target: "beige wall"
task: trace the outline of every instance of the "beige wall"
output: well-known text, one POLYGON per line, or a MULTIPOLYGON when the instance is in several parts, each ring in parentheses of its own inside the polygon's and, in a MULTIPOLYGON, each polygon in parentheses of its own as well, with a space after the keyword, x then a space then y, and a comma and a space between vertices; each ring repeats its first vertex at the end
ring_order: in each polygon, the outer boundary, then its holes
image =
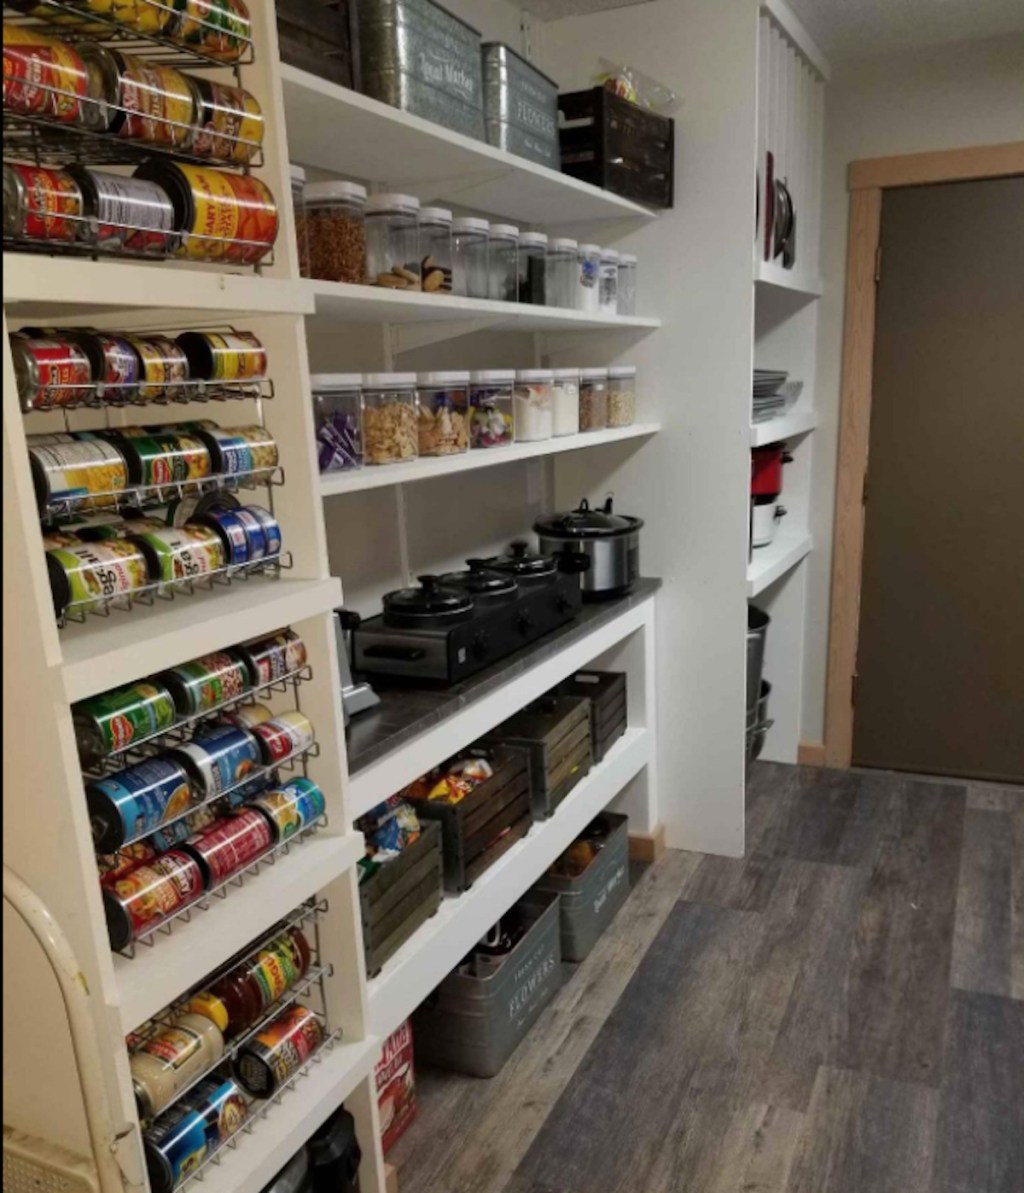
POLYGON ((811 527, 816 547, 810 558, 802 740, 820 743, 823 731, 841 350, 848 199, 845 183, 847 163, 862 158, 1024 139, 1024 35, 935 48, 845 65, 835 70, 827 95, 822 264, 825 287, 819 321, 816 401, 820 419, 814 451, 811 527))

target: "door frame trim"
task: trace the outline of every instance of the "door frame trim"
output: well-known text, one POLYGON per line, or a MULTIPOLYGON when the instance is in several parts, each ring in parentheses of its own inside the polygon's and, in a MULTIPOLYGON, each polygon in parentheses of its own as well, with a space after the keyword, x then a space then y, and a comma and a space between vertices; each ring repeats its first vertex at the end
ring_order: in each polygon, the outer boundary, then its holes
POLYGON ((824 741, 825 765, 836 768, 849 768, 852 758, 854 715, 853 690, 856 672, 863 556, 864 514, 872 392, 878 250, 884 190, 899 187, 1024 175, 1024 141, 1003 144, 852 161, 847 174, 850 197, 839 418, 839 433, 831 583, 824 741))

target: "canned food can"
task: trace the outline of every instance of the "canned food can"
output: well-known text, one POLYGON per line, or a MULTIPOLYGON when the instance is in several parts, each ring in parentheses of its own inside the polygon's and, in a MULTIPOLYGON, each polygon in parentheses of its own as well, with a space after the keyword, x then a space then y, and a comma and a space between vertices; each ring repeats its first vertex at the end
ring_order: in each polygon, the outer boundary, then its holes
POLYGON ((120 24, 142 33, 158 33, 168 29, 174 18, 173 4, 164 0, 85 0, 85 6, 92 12, 110 16, 120 24))
POLYGON ((80 757, 84 765, 90 766, 114 754, 122 752, 141 739, 149 738, 172 728, 177 718, 174 701, 166 686, 155 680, 146 680, 121 688, 112 690, 79 702, 72 707, 73 724, 80 757))
POLYGON ((210 511, 201 519, 195 519, 194 524, 203 525, 213 530, 219 537, 225 550, 227 563, 233 566, 244 565, 250 561, 249 542, 245 527, 240 517, 240 510, 229 510, 219 509, 210 511))
POLYGON ((257 688, 268 685, 285 676, 293 674, 305 666, 307 661, 307 649, 302 639, 294 630, 286 629, 266 637, 241 644, 235 648, 248 667, 253 684, 257 688))
POLYGON ((177 343, 169 337, 156 335, 144 336, 128 336, 129 341, 138 353, 142 363, 143 384, 139 385, 139 397, 145 401, 158 401, 185 396, 185 384, 190 378, 188 359, 177 343))
POLYGON ((3 220, 4 236, 15 239, 62 243, 73 243, 84 229, 84 199, 79 185, 67 171, 16 163, 3 163, 3 220))
POLYGON ((197 100, 190 78, 171 66, 90 44, 82 47, 83 56, 92 64, 103 81, 105 98, 112 111, 110 131, 121 139, 165 148, 185 150, 191 146, 195 132, 197 100))
POLYGON ((239 61, 251 43, 252 35, 250 14, 244 0, 172 0, 177 16, 173 29, 175 40, 217 60, 229 63, 239 61))
POLYGON ((43 534, 42 538, 44 549, 48 551, 62 547, 66 547, 80 544, 84 541, 76 533, 66 530, 54 530, 43 534))
POLYGON ((124 457, 131 482, 139 487, 156 490, 173 485, 188 485, 208 477, 211 472, 211 457, 206 445, 196 436, 169 432, 165 434, 156 433, 119 440, 118 445, 124 457))
POLYGON ((151 861, 158 856, 158 850, 151 844, 145 841, 139 841, 121 848, 115 853, 104 855, 99 853, 96 858, 98 871, 102 883, 108 885, 124 875, 141 863, 151 861))
POLYGON ((176 246, 173 208, 169 198, 158 184, 143 180, 85 167, 71 167, 69 171, 78 183, 83 194, 85 215, 92 223, 88 233, 99 247, 106 250, 115 249, 143 255, 168 255, 176 246))
POLYGON ((198 901, 204 893, 203 873, 194 857, 184 851, 172 850, 149 861, 145 861, 115 879, 102 882, 102 892, 108 932, 112 947, 116 950, 125 948, 144 933, 158 926, 175 913, 198 901))
POLYGON ((280 526, 275 516, 269 511, 259 505, 250 505, 245 507, 246 511, 260 523, 266 540, 266 558, 277 558, 281 553, 283 540, 280 526))
POLYGON ((104 129, 107 125, 106 107, 103 103, 103 80, 96 70, 73 45, 44 35, 38 28, 3 24, 3 106, 6 112, 49 119, 60 123, 81 125, 94 130, 104 129))
POLYGON ((62 523, 62 529, 71 531, 83 542, 107 542, 113 540, 126 538, 129 532, 129 522, 118 513, 108 512, 100 512, 81 517, 62 523))
POLYGON ((138 354, 128 339, 102 332, 73 333, 74 342, 90 361, 92 376, 96 386, 96 398, 104 402, 114 404, 133 400, 136 396, 141 367, 138 354))
POLYGON ((255 703, 225 712, 220 718, 223 723, 250 730, 272 718, 274 714, 268 706, 259 703, 255 703))
POLYGON ((300 1005, 294 1005, 276 1018, 240 1050, 237 1061, 238 1079, 245 1090, 256 1097, 265 1098, 272 1096, 281 1085, 285 1084, 322 1045, 325 1038, 324 1028, 314 1012, 300 1005))
POLYGON ((101 853, 113 853, 127 840, 147 834, 168 820, 184 813, 196 802, 196 792, 182 763, 169 755, 161 755, 102 779, 89 783, 86 787, 86 797, 95 848, 101 853))
POLYGON ((242 806, 246 801, 244 787, 210 804, 199 807, 184 817, 155 831, 147 840, 156 853, 162 853, 180 846, 193 836, 209 827, 233 810, 242 806))
POLYGON ((82 543, 49 550, 46 554, 48 573, 57 616, 62 617, 72 608, 77 612, 87 612, 103 608, 105 602, 137 593, 151 584, 149 566, 145 556, 135 544, 127 540, 116 539, 105 543, 82 543))
POLYGON ((256 425, 247 427, 231 428, 216 427, 201 433, 201 437, 210 449, 214 470, 223 475, 249 475, 272 472, 279 464, 279 454, 276 440, 265 428, 256 425))
POLYGON ((260 105, 254 96, 243 88, 230 86, 204 78, 196 77, 192 79, 197 101, 195 135, 191 149, 192 155, 242 165, 249 164, 261 150, 264 137, 264 121, 260 105))
POLYGON ((159 529, 169 526, 183 526, 188 522, 200 520, 212 510, 237 508, 240 503, 234 495, 223 491, 213 491, 202 494, 195 494, 183 497, 161 504, 147 507, 145 517, 135 517, 127 530, 135 528, 140 530, 159 529))
POLYGON ((250 731, 232 726, 220 725, 204 731, 187 744, 172 751, 172 756, 183 765, 205 798, 212 798, 243 782, 261 763, 262 755, 259 743, 250 731))
POLYGON ((279 843, 287 840, 319 820, 325 813, 325 801, 321 789, 308 778, 297 778, 288 784, 274 788, 251 801, 250 806, 259 810, 269 818, 279 843))
POLYGON ((156 679, 165 685, 171 694, 179 716, 190 717, 207 713, 230 701, 242 698, 253 687, 248 666, 236 652, 231 650, 216 652, 187 662, 161 674, 156 679))
POLYGON ((268 363, 267 352, 257 336, 249 332, 214 333, 210 332, 188 332, 177 336, 177 343, 187 358, 191 377, 213 382, 234 382, 260 380, 266 378, 268 363))
POLYGON ((284 713, 254 727, 252 731, 260 742, 264 765, 273 765, 293 755, 309 749, 315 742, 315 733, 311 721, 300 711, 296 709, 284 713))
POLYGON ((165 585, 200 579, 223 568, 225 564, 224 548, 218 535, 212 529, 193 523, 180 527, 170 527, 157 531, 149 531, 133 538, 148 559, 152 576, 165 585))
POLYGON ((207 888, 216 887, 267 853, 274 845, 273 831, 266 817, 255 809, 247 808, 233 813, 192 837, 182 846, 182 850, 195 858, 203 874, 207 888))
POLYGON ((139 166, 134 175, 154 181, 167 190, 175 209, 176 230, 181 234, 178 256, 200 260, 222 260, 230 263, 257 264, 268 254, 276 241, 279 227, 278 207, 271 191, 255 176, 233 174, 209 167, 176 162, 150 161, 139 166))
POLYGON ((125 458, 117 446, 103 440, 76 441, 29 448, 30 466, 40 508, 44 510, 73 501, 84 508, 115 504, 128 482, 128 470, 125 458))
POLYGON ((249 1115, 248 1102, 235 1080, 215 1077, 200 1082, 143 1133, 144 1152, 152 1193, 170 1193, 192 1175, 205 1160, 244 1125, 249 1115))
POLYGON ((93 397, 93 369, 89 356, 79 344, 70 339, 11 339, 11 349, 20 405, 23 411, 40 410, 82 403, 93 397))

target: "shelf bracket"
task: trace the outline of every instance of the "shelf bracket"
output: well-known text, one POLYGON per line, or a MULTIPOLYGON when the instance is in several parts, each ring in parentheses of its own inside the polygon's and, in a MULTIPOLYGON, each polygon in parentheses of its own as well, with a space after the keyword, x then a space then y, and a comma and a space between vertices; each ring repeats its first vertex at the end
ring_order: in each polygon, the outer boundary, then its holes
POLYGON ((502 319, 496 317, 476 319, 435 321, 430 322, 390 325, 392 354, 396 356, 406 352, 444 342, 478 332, 496 328, 502 325, 502 319))

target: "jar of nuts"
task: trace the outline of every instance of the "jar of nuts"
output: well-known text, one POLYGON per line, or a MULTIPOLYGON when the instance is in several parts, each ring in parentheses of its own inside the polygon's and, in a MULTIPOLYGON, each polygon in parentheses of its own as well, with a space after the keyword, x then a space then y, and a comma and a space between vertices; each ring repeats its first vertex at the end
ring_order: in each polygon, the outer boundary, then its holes
POLYGON ((469 372, 425 372, 419 375, 418 390, 419 407, 418 414, 418 446, 420 456, 436 456, 462 453, 469 449, 469 372))
POLYGON ((421 256, 422 287, 425 293, 450 293, 452 289, 452 214, 450 210, 438 207, 422 208, 419 214, 419 252, 421 256))
POLYGON ((580 373, 580 432, 606 429, 608 425, 608 370, 604 368, 583 368, 580 373))
POLYGON ((366 188, 357 183, 335 180, 307 184, 304 191, 309 263, 309 276, 317 279, 348 283, 363 283, 366 279, 366 231, 365 222, 366 188))
POLYGON ((306 171, 301 167, 293 164, 290 168, 291 189, 300 276, 309 278, 310 272, 308 245, 308 228, 305 201, 306 171))
POLYGON ((417 378, 415 373, 380 373, 365 375, 363 379, 363 462, 368 465, 395 463, 415 459, 418 455, 418 419, 417 378))
POLYGON ((367 247, 369 284, 393 289, 418 291, 422 289, 421 259, 418 228, 420 201, 413 196, 390 193, 371 195, 367 203, 367 247))
POLYGON ((636 413, 636 382, 637 370, 635 366, 612 366, 608 370, 607 411, 607 427, 623 427, 634 424, 636 413))

